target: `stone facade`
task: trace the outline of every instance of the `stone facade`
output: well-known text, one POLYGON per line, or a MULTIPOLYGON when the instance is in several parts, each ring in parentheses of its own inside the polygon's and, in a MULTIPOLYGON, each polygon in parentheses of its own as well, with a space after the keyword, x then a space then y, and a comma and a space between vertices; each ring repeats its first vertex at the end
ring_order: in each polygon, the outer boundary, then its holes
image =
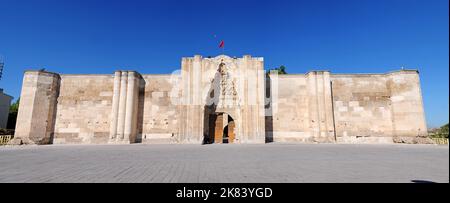
POLYGON ((27 71, 24 76, 23 81, 18 114, 17 119, 14 139, 9 142, 12 144, 48 144, 53 142, 55 129, 55 124, 57 108, 57 100, 59 96, 61 78, 59 74, 40 71, 27 71))
POLYGON ((15 138, 10 144, 76 144, 173 143, 195 144, 230 143, 300 142, 305 143, 417 143, 426 136, 426 127, 418 72, 414 70, 404 70, 383 74, 332 74, 328 71, 312 71, 306 74, 296 74, 280 75, 265 72, 263 58, 247 56, 240 58, 233 58, 223 55, 205 58, 198 56, 182 58, 181 70, 174 74, 158 75, 140 74, 134 71, 117 71, 111 75, 60 75, 55 73, 32 71, 25 72, 15 138))
POLYGON ((3 89, 0 88, 0 128, 7 128, 8 119, 11 102, 13 98, 13 97, 3 92, 3 89))
POLYGON ((60 88, 57 106, 57 111, 53 143, 57 144, 62 143, 68 143, 72 144, 79 143, 99 144, 108 142, 108 137, 110 133, 113 91, 113 86, 114 78, 109 75, 61 75, 60 88))

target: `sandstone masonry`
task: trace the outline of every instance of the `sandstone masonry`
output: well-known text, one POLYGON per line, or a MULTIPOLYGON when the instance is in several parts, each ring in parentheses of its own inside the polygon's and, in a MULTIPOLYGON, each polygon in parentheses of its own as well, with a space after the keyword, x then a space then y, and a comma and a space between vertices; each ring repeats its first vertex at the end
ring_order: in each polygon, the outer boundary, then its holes
POLYGON ((181 69, 177 74, 158 75, 140 74, 134 71, 117 71, 111 75, 74 75, 60 74, 41 71, 25 71, 15 137, 9 144, 97 144, 162 143, 189 143, 193 144, 232 143, 297 142, 310 143, 426 143, 426 127, 418 71, 414 70, 402 70, 384 74, 332 74, 328 71, 312 71, 306 74, 295 74, 281 75, 265 73, 263 58, 247 56, 240 58, 232 58, 224 55, 206 58, 198 56, 182 58, 181 69))

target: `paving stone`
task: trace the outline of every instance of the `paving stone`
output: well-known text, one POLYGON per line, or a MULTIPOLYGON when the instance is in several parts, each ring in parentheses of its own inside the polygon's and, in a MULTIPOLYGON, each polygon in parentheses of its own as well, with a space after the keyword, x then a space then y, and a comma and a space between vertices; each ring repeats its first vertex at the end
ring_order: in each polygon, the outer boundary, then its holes
POLYGON ((219 145, 154 145, 134 144, 132 145, 58 145, 15 147, 0 147, 0 182, 139 182, 168 183, 195 183, 216 182, 220 183, 235 182, 391 182, 404 182, 408 183, 416 181, 449 182, 449 146, 423 145, 356 145, 334 144, 311 144, 219 145))

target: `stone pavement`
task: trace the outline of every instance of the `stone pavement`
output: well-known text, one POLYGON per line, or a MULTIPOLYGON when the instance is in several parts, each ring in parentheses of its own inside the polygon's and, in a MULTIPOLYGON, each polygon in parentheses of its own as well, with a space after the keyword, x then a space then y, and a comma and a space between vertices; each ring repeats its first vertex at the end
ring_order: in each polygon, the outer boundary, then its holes
POLYGON ((134 145, 62 145, 11 147, 0 147, 0 182, 154 182, 161 183, 234 182, 403 182, 407 183, 428 181, 435 182, 449 182, 449 146, 421 145, 355 145, 333 144, 282 144, 248 145, 155 145, 132 144, 134 145))

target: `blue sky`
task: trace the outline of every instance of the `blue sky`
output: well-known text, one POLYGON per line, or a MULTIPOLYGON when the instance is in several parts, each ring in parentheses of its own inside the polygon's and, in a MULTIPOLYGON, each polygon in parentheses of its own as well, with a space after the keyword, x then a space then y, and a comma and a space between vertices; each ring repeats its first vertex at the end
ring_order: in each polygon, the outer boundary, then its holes
POLYGON ((220 39, 225 40, 225 53, 231 56, 241 56, 245 54, 264 57, 266 69, 285 64, 289 73, 303 73, 316 69, 325 69, 335 73, 381 73, 405 68, 419 69, 428 127, 439 126, 449 121, 449 20, 448 0, 294 0, 290 1, 276 0, 228 0, 224 1, 178 0, 49 0, 0 0, 0 55, 6 63, 0 87, 15 98, 19 96, 24 70, 41 68, 60 73, 111 73, 117 69, 132 69, 143 73, 170 73, 179 68, 181 57, 195 55, 214 56, 222 53, 217 47, 220 39))

